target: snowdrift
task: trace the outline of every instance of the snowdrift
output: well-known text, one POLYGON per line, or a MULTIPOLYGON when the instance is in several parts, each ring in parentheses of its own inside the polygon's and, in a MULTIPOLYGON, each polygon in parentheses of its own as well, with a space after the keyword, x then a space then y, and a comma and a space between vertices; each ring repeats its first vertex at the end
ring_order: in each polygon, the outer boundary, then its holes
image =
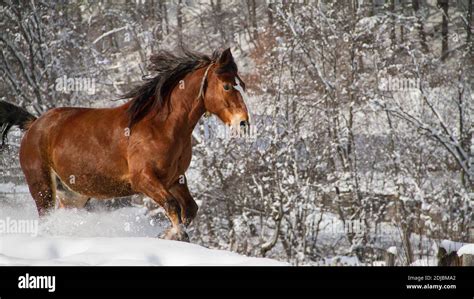
MULTIPOLYGON (((222 250, 211 250, 195 244, 164 240, 156 238, 170 225, 166 218, 161 221, 146 214, 147 209, 143 207, 127 207, 114 210, 100 210, 89 212, 85 210, 65 209, 57 210, 40 220, 37 214, 34 202, 27 192, 13 192, 0 199, 0 266, 11 265, 57 266, 64 265, 115 265, 128 265, 173 266, 196 265, 274 266, 286 264, 274 260, 259 258, 253 258, 222 250), (38 230, 33 233, 26 232, 18 233, 14 230, 6 230, 13 224, 25 221, 35 224, 24 228, 38 230)), ((11 186, 0 185, 0 193, 4 189, 11 192, 11 186)))
POLYGON ((85 238, 67 237, 34 237, 14 235, 0 237, 0 265, 9 265, 20 266, 24 265, 43 266, 62 266, 69 265, 86 266, 90 265, 113 266, 129 266, 133 265, 142 266, 221 266, 227 265, 236 266, 277 266, 286 264, 270 259, 248 257, 222 250, 213 250, 189 243, 142 237, 120 237, 116 238, 110 237, 85 238))

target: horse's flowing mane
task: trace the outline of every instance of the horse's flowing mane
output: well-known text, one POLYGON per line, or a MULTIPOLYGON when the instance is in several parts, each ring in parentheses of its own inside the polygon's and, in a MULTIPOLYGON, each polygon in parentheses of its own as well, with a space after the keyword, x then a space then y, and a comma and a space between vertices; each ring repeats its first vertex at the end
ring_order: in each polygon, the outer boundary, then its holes
POLYGON ((121 97, 124 98, 132 98, 132 102, 128 109, 129 119, 129 126, 130 128, 142 119, 149 113, 153 111, 158 111, 163 105, 176 85, 189 73, 201 67, 207 66, 210 63, 214 62, 218 58, 220 53, 216 50, 211 57, 200 53, 191 51, 185 47, 181 47, 179 53, 163 50, 151 56, 150 59, 151 64, 148 66, 148 70, 158 73, 153 77, 145 80, 144 84, 135 88, 121 97))

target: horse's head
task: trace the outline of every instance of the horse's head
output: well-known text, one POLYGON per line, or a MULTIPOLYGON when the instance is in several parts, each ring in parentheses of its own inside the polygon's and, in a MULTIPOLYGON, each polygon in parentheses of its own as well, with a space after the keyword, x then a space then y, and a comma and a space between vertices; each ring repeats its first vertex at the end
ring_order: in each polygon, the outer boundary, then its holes
POLYGON ((204 105, 207 111, 217 116, 227 125, 235 127, 241 127, 248 128, 249 124, 249 115, 247 107, 244 100, 245 85, 239 76, 237 66, 233 58, 230 47, 221 53, 216 60, 215 64, 209 69, 206 94, 204 98, 204 105))

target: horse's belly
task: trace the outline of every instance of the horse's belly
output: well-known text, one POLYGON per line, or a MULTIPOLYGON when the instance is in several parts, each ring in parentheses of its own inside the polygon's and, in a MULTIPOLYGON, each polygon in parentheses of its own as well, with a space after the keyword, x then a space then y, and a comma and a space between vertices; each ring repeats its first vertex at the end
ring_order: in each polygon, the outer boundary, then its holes
POLYGON ((104 155, 99 154, 92 159, 93 155, 86 155, 84 151, 82 154, 75 157, 75 159, 71 159, 71 156, 63 155, 56 155, 54 166, 54 170, 64 183, 72 190, 78 193, 92 197, 99 198, 105 198, 125 196, 132 194, 132 189, 127 175, 128 171, 126 162, 119 158, 112 160, 104 155))
POLYGON ((52 167, 55 172, 60 178, 71 190, 83 195, 96 198, 106 198, 126 196, 133 194, 130 182, 128 176, 128 167, 126 159, 113 149, 103 145, 95 147, 88 146, 88 143, 82 145, 78 144, 73 140, 70 140, 66 151, 63 146, 58 148, 53 152, 53 159, 52 167))
POLYGON ((78 173, 76 174, 72 174, 68 176, 60 176, 61 181, 74 192, 90 197, 99 198, 108 198, 128 196, 135 193, 132 189, 130 183, 126 180, 96 173, 78 173))

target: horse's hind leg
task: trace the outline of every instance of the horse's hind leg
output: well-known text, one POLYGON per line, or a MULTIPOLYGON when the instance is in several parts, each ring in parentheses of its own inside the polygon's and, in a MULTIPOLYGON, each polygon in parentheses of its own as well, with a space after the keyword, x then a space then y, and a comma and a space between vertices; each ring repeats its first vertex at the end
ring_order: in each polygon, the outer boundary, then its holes
POLYGON ((50 167, 42 167, 36 168, 31 169, 24 169, 25 176, 29 187, 30 192, 36 204, 39 216, 41 217, 47 214, 50 210, 54 209, 55 203, 55 184, 52 177, 50 167))
POLYGON ((85 208, 86 205, 90 199, 91 198, 87 196, 83 196, 76 193, 64 191, 57 190, 58 208, 62 208, 66 209, 75 208, 80 209, 85 208))
POLYGON ((55 175, 53 179, 56 183, 55 185, 56 195, 58 202, 58 208, 76 208, 80 209, 84 208, 88 201, 89 201, 90 197, 79 194, 71 190, 55 175))

